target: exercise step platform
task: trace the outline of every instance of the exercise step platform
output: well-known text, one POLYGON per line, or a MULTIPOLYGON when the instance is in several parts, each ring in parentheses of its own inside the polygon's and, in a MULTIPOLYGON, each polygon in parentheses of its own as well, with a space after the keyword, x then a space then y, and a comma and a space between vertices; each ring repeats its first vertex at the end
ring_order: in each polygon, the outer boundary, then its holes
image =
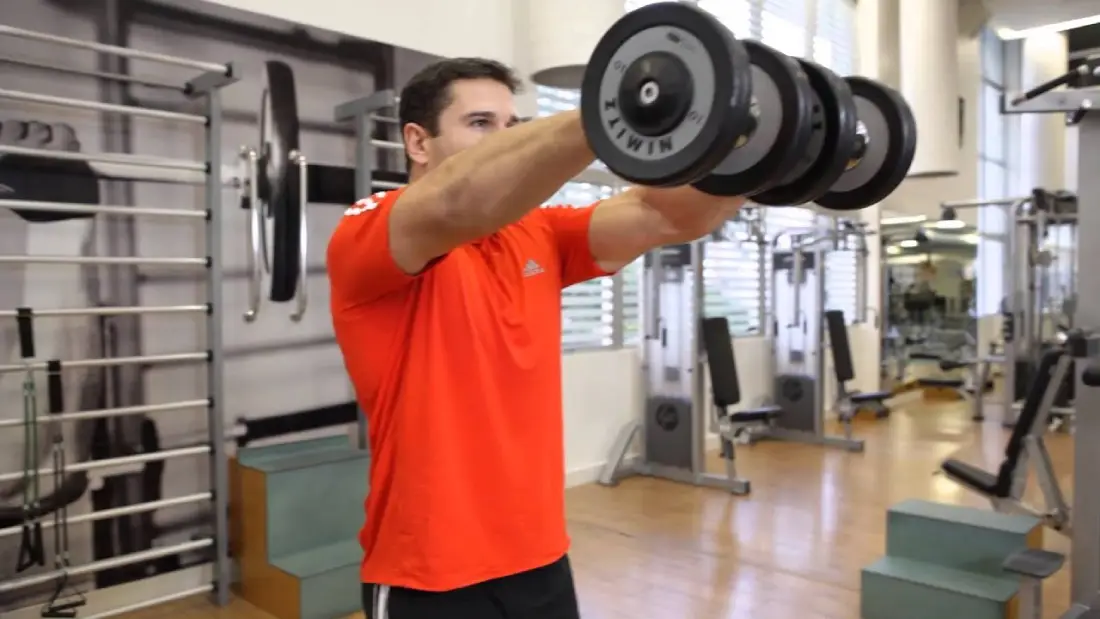
POLYGON ((1039 519, 1027 516, 996 513, 991 510, 910 499, 892 506, 887 512, 886 553, 888 557, 924 562, 948 568, 992 576, 1004 574, 1003 561, 1012 554, 1028 548, 1037 549, 1042 547, 1043 528, 1039 519))
POLYGON ((887 556, 864 568, 861 575, 861 619, 1009 619, 1015 615, 1015 601, 1019 586, 1019 577, 1006 573, 1000 576, 991 576, 898 557, 887 556))
POLYGON ((369 458, 366 452, 353 448, 346 437, 340 436, 269 446, 243 448, 232 462, 230 478, 231 550, 239 572, 238 595, 279 619, 337 619, 361 610, 361 595, 358 573, 362 554, 356 537, 362 524, 363 504, 367 493, 369 458))

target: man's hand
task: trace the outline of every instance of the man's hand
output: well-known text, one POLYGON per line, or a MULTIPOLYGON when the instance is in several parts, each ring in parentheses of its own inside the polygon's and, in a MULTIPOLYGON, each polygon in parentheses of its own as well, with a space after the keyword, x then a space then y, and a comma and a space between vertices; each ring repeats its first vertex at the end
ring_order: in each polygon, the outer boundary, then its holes
POLYGON ((592 253, 601 268, 609 272, 617 271, 648 250, 660 246, 688 242, 709 234, 735 215, 747 200, 743 197, 718 197, 703 193, 689 186, 671 188, 657 188, 637 187, 603 201, 597 205, 591 219, 589 236, 592 253))

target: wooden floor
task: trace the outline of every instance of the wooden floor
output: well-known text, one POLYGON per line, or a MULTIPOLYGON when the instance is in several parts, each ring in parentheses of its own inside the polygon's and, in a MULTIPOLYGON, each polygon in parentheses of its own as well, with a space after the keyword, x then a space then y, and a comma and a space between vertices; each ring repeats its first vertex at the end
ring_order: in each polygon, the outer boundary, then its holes
MULTIPOLYGON (((884 549, 885 508, 910 497, 981 506, 986 504, 936 473, 940 460, 954 455, 993 468, 1000 460, 1006 434, 994 420, 976 426, 960 404, 923 404, 918 394, 905 395, 888 421, 859 421, 856 433, 867 440, 866 453, 858 454, 795 444, 765 443, 741 449, 739 461, 743 474, 754 482, 752 496, 742 497, 650 479, 632 479, 613 489, 590 485, 568 491, 568 516, 573 541, 572 558, 584 619, 630 619, 654 617, 786 619, 792 617, 828 619, 858 619, 859 568, 879 557, 884 549)), ((136 619, 171 616, 180 619, 267 619, 267 615, 238 600, 219 610, 196 598, 129 616, 136 619)), ((1071 493, 1072 437, 1054 433, 1047 442, 1067 495, 1071 493)), ((1055 576, 1045 588, 1045 618, 1054 619, 1068 606, 1068 574, 1055 576)), ((1069 541, 1048 531, 1046 547, 1065 552, 1069 541)))

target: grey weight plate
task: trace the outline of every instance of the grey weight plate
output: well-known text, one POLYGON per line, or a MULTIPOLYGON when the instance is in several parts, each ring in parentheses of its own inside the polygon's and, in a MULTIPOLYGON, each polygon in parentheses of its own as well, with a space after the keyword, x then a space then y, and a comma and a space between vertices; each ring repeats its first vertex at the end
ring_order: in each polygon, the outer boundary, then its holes
POLYGON ((705 11, 682 3, 666 2, 644 6, 620 18, 599 41, 588 63, 582 84, 581 116, 592 152, 613 172, 628 181, 642 185, 659 186, 684 185, 708 173, 731 151, 737 138, 750 127, 752 74, 747 51, 728 29, 705 11))
POLYGON ((815 201, 821 206, 833 210, 857 210, 879 203, 897 188, 905 178, 914 158, 917 141, 917 128, 912 111, 900 93, 876 81, 861 77, 847 77, 847 81, 852 91, 861 129, 857 132, 856 155, 849 163, 846 170, 828 192, 815 201))
POLYGON ((727 196, 743 195, 750 196, 780 182, 798 163, 813 136, 810 88, 806 75, 794 59, 764 44, 754 41, 744 41, 752 63, 753 105, 755 124, 749 135, 740 138, 733 151, 708 175, 693 183, 694 187, 708 194, 727 196))
POLYGON ((811 202, 827 192, 843 173, 855 149, 855 138, 857 127, 856 107, 847 82, 825 67, 803 59, 798 59, 805 72, 812 90, 813 134, 802 157, 791 172, 778 184, 753 196, 753 201, 767 206, 795 206, 811 202))
POLYGON ((52 139, 52 130, 49 125, 38 121, 31 121, 27 123, 27 130, 25 138, 20 145, 29 148, 44 149, 52 139))

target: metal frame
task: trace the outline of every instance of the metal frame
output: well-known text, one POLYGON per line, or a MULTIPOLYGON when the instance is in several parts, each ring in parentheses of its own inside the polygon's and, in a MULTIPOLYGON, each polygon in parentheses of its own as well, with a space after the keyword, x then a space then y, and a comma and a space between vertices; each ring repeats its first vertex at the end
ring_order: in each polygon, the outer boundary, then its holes
MULTIPOLYGON (((1006 229, 1004 234, 996 236, 1006 245, 1003 276, 1005 290, 1001 315, 1011 317, 1011 325, 1002 326, 1003 350, 1001 355, 1004 380, 1006 387, 1003 398, 1002 426, 1009 428, 1015 425, 1019 409, 1015 396, 1017 378, 1016 373, 1017 361, 1035 352, 1043 340, 1043 319, 1045 294, 1041 293, 1036 282, 1038 266, 1031 263, 1031 254, 1043 236, 1046 225, 1054 223, 1078 222, 1078 216, 1070 215, 1051 216, 1029 208, 1033 203, 1033 196, 1021 196, 1000 199, 949 201, 941 204, 942 211, 991 207, 1002 208, 1006 229)), ((1074 103, 1092 100, 1085 95, 1058 92, 1056 97, 1074 103)), ((1042 108, 1043 102, 1028 101, 1021 104, 1022 108, 1042 108)))
MULTIPOLYGON (((1092 484, 1090 474, 1100 469, 1100 450, 1092 449, 1100 432, 1100 416, 1084 414, 1075 419, 1074 486, 1072 511, 1071 590, 1071 607, 1063 618, 1079 617, 1091 610, 1100 609, 1100 494, 1092 484)), ((1100 185, 1095 172, 1100 169, 1100 116, 1096 112, 1082 113, 1100 106, 1100 88, 1033 93, 1027 101, 1002 101, 1002 111, 1007 114, 1032 113, 1064 113, 1078 122, 1079 140, 1077 163, 1078 169, 1078 239, 1100 238, 1100 185)), ((1077 296, 1076 323, 1085 329, 1093 332, 1100 327, 1100 277, 1087 268, 1093 257, 1087 244, 1077 244, 1077 296)), ((1082 380, 1083 368, 1078 367, 1076 401, 1078 410, 1092 411, 1100 407, 1100 389, 1090 387, 1082 380)), ((1093 363, 1100 357, 1100 347, 1094 337, 1083 356, 1093 363)))
MULTIPOLYGON (((124 180, 150 180, 141 168, 160 168, 160 182, 204 185, 205 209, 198 210, 0 200, 0 208, 24 208, 61 213, 205 220, 207 256, 181 258, 85 257, 17 255, 0 256, 0 264, 54 264, 124 266, 151 265, 204 268, 206 284, 206 302, 176 306, 0 309, 0 320, 17 319, 33 324, 34 320, 78 316, 112 316, 150 314, 206 314, 206 350, 194 352, 52 362, 63 369, 114 366, 186 363, 205 363, 207 371, 207 393, 201 398, 176 402, 70 412, 36 417, 35 423, 46 424, 196 408, 207 409, 207 444, 123 457, 73 463, 66 471, 90 471, 184 457, 205 456, 210 458, 210 491, 73 516, 67 523, 89 522, 178 505, 211 501, 214 518, 214 536, 206 538, 0 582, 0 594, 41 584, 65 574, 71 576, 88 574, 206 548, 214 549, 214 583, 84 617, 88 619, 102 619, 210 591, 217 605, 229 603, 232 572, 228 556, 228 476, 224 418, 223 283, 224 274, 222 190, 239 183, 223 180, 221 132, 222 116, 220 90, 238 80, 232 64, 213 63, 85 41, 0 25, 0 35, 42 42, 135 60, 194 69, 203 72, 180 86, 157 83, 206 104, 203 115, 195 115, 0 89, 0 99, 96 112, 131 115, 204 125, 206 160, 193 161, 117 153, 81 153, 0 145, 0 154, 15 154, 119 167, 119 173, 103 175, 124 180), (164 175, 165 169, 186 175, 164 175)), ((48 361, 28 358, 23 363, 0 365, 0 373, 43 371, 48 361)), ((93 76, 137 83, 148 83, 124 74, 97 74, 93 76)), ((26 419, 0 420, 0 428, 26 425, 26 419)), ((37 68, 52 69, 62 74, 75 72, 70 68, 34 63, 37 68)), ((21 473, 0 472, 0 482, 20 479, 21 473)), ((19 527, 0 530, 0 537, 14 534, 19 527)), ((40 475, 53 473, 51 466, 37 470, 40 475)))
MULTIPOLYGON (((801 331, 803 339, 803 360, 798 363, 802 372, 813 378, 814 388, 811 396, 816 412, 812 432, 793 430, 772 425, 752 429, 751 434, 752 440, 773 440, 792 441, 839 448, 852 452, 863 452, 866 442, 852 437, 851 417, 854 410, 845 410, 851 406, 845 398, 850 395, 842 385, 837 385, 836 394, 839 416, 844 432, 843 437, 825 434, 826 399, 825 394, 826 369, 825 356, 829 346, 824 321, 826 306, 826 255, 844 233, 835 228, 814 227, 810 228, 786 230, 775 235, 770 244, 772 270, 770 276, 772 306, 767 334, 771 344, 770 351, 773 382, 783 373, 779 361, 779 348, 786 342, 786 350, 790 349, 789 339, 791 331, 801 331), (779 311, 779 279, 790 274, 791 302, 789 310, 791 319, 780 326, 779 311), (782 238, 789 238, 793 264, 789 271, 775 268, 774 257, 782 238), (804 272, 804 257, 808 255, 813 255, 813 270, 809 273, 804 272), (812 307, 807 312, 802 305, 807 301, 802 295, 808 291, 812 307), (806 288, 806 283, 812 283, 812 288, 806 288), (804 281, 808 274, 813 277, 804 281)), ((867 297, 857 291, 857 301, 867 297)), ((866 268, 866 261, 856 269, 866 268)))
POLYGON ((646 412, 626 424, 619 432, 598 478, 600 485, 615 486, 624 478, 641 475, 661 478, 702 487, 716 488, 738 495, 751 493, 751 482, 738 476, 733 445, 739 425, 720 416, 722 412, 708 402, 705 355, 699 334, 705 296, 703 270, 704 241, 700 240, 688 244, 654 249, 646 254, 643 270, 643 290, 641 294, 642 366, 646 384, 646 412), (658 414, 650 408, 658 401, 679 401, 687 414, 686 425, 690 443, 690 461, 676 464, 659 463, 647 453, 647 422, 643 417, 658 414), (708 472, 706 465, 706 433, 715 424, 720 439, 730 450, 724 455, 725 471, 721 474, 708 472), (639 455, 631 457, 630 450, 638 436, 639 455))

